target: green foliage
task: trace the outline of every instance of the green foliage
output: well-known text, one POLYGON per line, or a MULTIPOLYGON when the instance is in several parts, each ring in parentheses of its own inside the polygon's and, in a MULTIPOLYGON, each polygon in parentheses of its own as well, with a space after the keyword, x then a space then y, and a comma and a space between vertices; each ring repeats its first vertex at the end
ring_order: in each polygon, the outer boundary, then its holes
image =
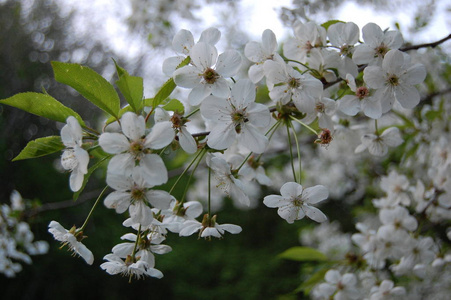
POLYGON ((107 113, 117 118, 120 108, 120 99, 113 86, 100 75, 90 68, 77 64, 57 62, 52 62, 55 78, 58 82, 63 83, 72 87, 88 100, 107 113))
POLYGON ((134 112, 138 113, 143 107, 143 78, 135 76, 130 76, 126 70, 122 68, 114 61, 119 78, 116 82, 116 84, 126 100, 132 108, 134 112))
POLYGON ((49 137, 39 138, 29 142, 26 146, 12 161, 15 161, 33 158, 40 157, 54 153, 60 151, 65 147, 62 142, 60 136, 47 136, 49 137))
POLYGON ((345 22, 338 20, 330 20, 320 25, 323 27, 324 27, 327 31, 329 27, 334 24, 339 23, 345 23, 345 22))
POLYGON ((295 291, 296 293, 303 292, 303 293, 308 295, 314 286, 318 284, 323 279, 329 268, 322 268, 317 271, 311 276, 310 276, 308 280, 304 281, 295 291))
POLYGON ((182 113, 184 112, 184 108, 183 104, 178 100, 176 99, 170 99, 162 108, 167 111, 176 111, 180 113, 182 113))
POLYGON ((0 100, 0 104, 4 104, 18 108, 27 112, 33 114, 50 119, 56 121, 65 123, 68 116, 73 116, 79 121, 81 125, 84 125, 82 118, 74 111, 64 105, 54 98, 46 94, 37 93, 33 92, 27 92, 25 93, 20 93, 6 99, 0 100))
POLYGON ((327 261, 327 259, 326 255, 325 255, 319 251, 313 248, 307 247, 296 246, 288 249, 277 256, 280 258, 291 260, 304 262, 311 261, 327 261))

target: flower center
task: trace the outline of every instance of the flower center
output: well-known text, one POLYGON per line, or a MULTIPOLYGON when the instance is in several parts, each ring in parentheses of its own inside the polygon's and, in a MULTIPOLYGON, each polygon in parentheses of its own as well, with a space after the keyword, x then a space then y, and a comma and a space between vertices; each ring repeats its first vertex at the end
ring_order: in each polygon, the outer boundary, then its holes
POLYGON ((390 75, 387 80, 388 83, 393 86, 398 86, 399 84, 399 78, 395 75, 390 75))
POLYGON ((299 196, 295 198, 294 197, 293 204, 295 206, 300 207, 304 205, 304 202, 300 196, 299 196))
POLYGON ((203 74, 204 75, 202 75, 204 79, 208 84, 212 84, 216 82, 216 80, 220 77, 219 75, 215 70, 211 68, 207 68, 203 74))
POLYGON ((132 202, 143 200, 145 195, 145 191, 144 189, 137 186, 134 186, 131 190, 130 195, 131 193, 132 202))
POLYGON ((61 163, 64 169, 72 171, 73 170, 77 167, 78 163, 78 161, 75 155, 75 151, 72 149, 66 149, 63 153, 61 159, 61 163))
POLYGON ((389 50, 389 48, 385 45, 383 43, 375 49, 375 57, 379 57, 383 58, 385 55, 389 50))
POLYGON ((241 111, 235 111, 231 116, 232 119, 235 125, 235 130, 237 134, 241 133, 242 125, 250 120, 247 118, 247 114, 245 113, 245 109, 241 111))
POLYGON ((295 78, 291 77, 288 81, 288 86, 293 89, 299 88, 301 85, 300 80, 299 78, 295 78))
POLYGON ((340 49, 340 54, 343 56, 350 56, 352 53, 353 46, 351 45, 343 45, 340 49))
POLYGON ((130 147, 130 152, 136 157, 134 158, 138 158, 143 151, 145 150, 144 143, 144 139, 142 139, 135 141, 131 142, 130 147))
POLYGON ((361 100, 368 96, 369 95, 369 91, 367 87, 362 86, 357 89, 355 93, 357 97, 361 100))
POLYGON ((322 113, 326 112, 325 111, 325 107, 324 103, 318 102, 320 103, 317 103, 315 107, 317 112, 322 113))

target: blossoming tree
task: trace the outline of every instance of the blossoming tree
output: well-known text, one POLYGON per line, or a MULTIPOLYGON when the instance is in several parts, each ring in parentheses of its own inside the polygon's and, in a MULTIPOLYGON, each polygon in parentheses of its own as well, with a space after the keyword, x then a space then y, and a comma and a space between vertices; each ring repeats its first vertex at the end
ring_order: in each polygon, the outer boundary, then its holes
MULTIPOLYGON (((289 223, 305 218, 321 224, 311 231, 304 230, 300 235, 304 246, 289 249, 280 256, 293 260, 319 262, 314 274, 301 283, 297 291, 318 299, 381 299, 385 297, 420 296, 434 286, 437 297, 449 292, 451 256, 450 252, 451 186, 450 102, 445 100, 449 89, 421 98, 427 91, 422 83, 433 75, 434 69, 415 51, 444 43, 449 37, 431 44, 405 46, 401 33, 395 30, 384 30, 371 22, 362 28, 362 42, 357 24, 333 21, 322 24, 307 22, 294 24, 292 37, 285 41, 280 49, 276 36, 269 28, 263 32, 261 41, 250 41, 242 53, 231 48, 219 54, 216 46, 221 34, 217 28, 206 29, 196 43, 188 29, 174 35, 173 49, 181 55, 165 59, 163 66, 168 81, 150 98, 144 98, 143 78, 132 76, 116 63, 117 77, 116 88, 92 69, 73 63, 52 62, 55 80, 71 87, 105 113, 104 123, 94 128, 75 111, 46 93, 21 93, 0 101, 4 104, 65 124, 59 136, 42 137, 30 142, 14 160, 29 159, 61 152, 61 164, 69 174, 69 186, 77 200, 94 171, 106 164, 106 184, 83 223, 64 229, 65 220, 51 222, 47 228, 54 238, 90 264, 97 259, 83 242, 89 233, 87 222, 95 222, 95 211, 103 208, 99 203, 123 216, 123 223, 109 226, 125 226, 130 232, 120 237, 128 242, 113 245, 100 267, 110 275, 121 274, 130 277, 163 277, 154 255, 169 253, 172 247, 162 244, 170 233, 183 237, 196 234, 201 238, 232 238, 226 234, 238 234, 243 230, 239 224, 224 224, 216 200, 222 196, 231 198, 238 208, 252 208, 257 202, 276 209, 279 216, 289 223), (317 206, 327 207, 327 201, 340 201, 355 206, 356 225, 353 234, 342 233, 317 206), (158 189, 171 178, 167 168, 168 162, 177 157, 185 158, 186 162, 169 190, 158 189), (372 167, 383 165, 384 160, 395 162, 373 178, 366 176, 372 167), (367 186, 377 186, 380 179, 381 198, 367 199, 367 186), (286 165, 271 166, 271 158, 283 155, 288 157, 286 165), (257 102, 257 91, 266 90, 270 101, 257 102), (245 59, 252 63, 244 75, 239 72, 245 59), (183 197, 176 198, 173 193, 176 188, 184 189, 183 197), (170 97, 176 89, 182 91, 178 100, 170 97), (122 107, 117 87, 126 103, 122 107), (397 158, 386 158, 396 152, 397 158)), ((28 238, 26 249, 30 255, 46 252, 45 244, 33 244, 28 238)), ((2 210, 1 225, 9 222, 10 209, 5 206, 2 210)), ((29 257, 16 251, 10 257, 29 262, 29 257)), ((10 275, 20 270, 16 265, 5 274, 10 275)))

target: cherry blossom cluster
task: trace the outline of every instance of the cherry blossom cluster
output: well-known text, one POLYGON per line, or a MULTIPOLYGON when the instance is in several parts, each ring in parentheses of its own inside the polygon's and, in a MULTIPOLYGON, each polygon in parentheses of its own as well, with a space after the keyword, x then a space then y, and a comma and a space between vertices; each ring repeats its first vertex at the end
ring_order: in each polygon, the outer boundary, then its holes
POLYGON ((26 208, 26 202, 17 191, 13 191, 10 197, 11 204, 2 204, 0 208, 0 272, 9 277, 15 277, 16 273, 20 272, 22 268, 21 262, 28 264, 32 263, 31 255, 42 255, 48 252, 49 246, 46 241, 34 241, 34 235, 28 223, 22 220, 22 215, 26 208))
MULTIPOLYGON (((99 202, 125 216, 124 226, 133 231, 121 237, 125 242, 115 245, 100 266, 108 273, 140 278, 146 276, 160 278, 164 275, 156 268, 155 255, 168 253, 173 249, 163 243, 170 231, 182 237, 196 234, 201 238, 223 238, 225 233, 238 234, 243 230, 239 225, 218 223, 222 198, 229 197, 239 209, 250 209, 262 203, 269 208, 276 208, 278 215, 289 223, 306 218, 325 225, 316 228, 328 228, 327 217, 317 206, 330 197, 351 204, 365 196, 365 186, 378 185, 370 176, 361 176, 358 165, 379 163, 390 153, 402 146, 423 157, 415 162, 412 155, 404 157, 400 166, 411 168, 413 175, 421 163, 428 168, 427 176, 406 176, 393 171, 381 179, 380 186, 385 196, 372 202, 379 212, 356 224, 357 233, 351 236, 342 234, 335 227, 336 236, 320 235, 320 241, 308 244, 338 260, 356 256, 363 265, 354 273, 338 264, 326 272, 324 282, 316 286, 312 293, 316 298, 360 299, 365 293, 375 300, 386 294, 399 295, 409 293, 405 287, 395 287, 393 277, 419 271, 417 277, 424 279, 441 257, 441 266, 448 264, 449 258, 439 249, 440 242, 420 231, 419 214, 429 222, 448 222, 450 214, 449 189, 450 159, 448 137, 440 137, 439 130, 450 131, 445 118, 440 123, 435 135, 428 133, 431 128, 424 120, 414 118, 404 126, 399 122, 409 120, 411 110, 420 104, 420 94, 416 86, 425 80, 426 68, 400 48, 404 43, 401 32, 383 29, 371 22, 362 28, 362 43, 358 26, 353 23, 334 22, 321 25, 311 22, 298 23, 293 26, 293 37, 285 41, 281 49, 274 33, 268 29, 263 32, 261 42, 249 41, 241 54, 238 50, 217 51, 221 33, 216 27, 205 30, 197 41, 188 30, 180 30, 173 39, 173 49, 176 55, 163 61, 163 72, 169 79, 153 99, 171 89, 165 100, 177 86, 180 97, 175 101, 184 105, 169 108, 172 100, 151 103, 144 98, 140 104, 129 102, 113 120, 108 119, 100 131, 85 126, 74 116, 68 117, 61 131, 61 140, 64 146, 60 164, 70 173, 70 189, 76 193, 83 190, 90 175, 100 162, 107 161, 106 184, 83 225, 68 230, 54 220, 49 224, 49 233, 91 265, 95 257, 84 243, 88 224, 99 202), (178 155, 189 157, 169 191, 162 188, 169 181, 168 162, 178 155), (265 166, 265 160, 282 154, 289 158, 286 166, 265 166), (260 102, 256 93, 266 86, 270 101, 260 102), (174 196, 176 187, 185 191, 179 199, 174 196), (270 194, 262 194, 263 186, 275 191, 270 194), (188 175, 186 186, 181 188, 181 178, 188 175), (252 66, 243 71, 246 58, 252 66), (413 148, 414 140, 425 149, 413 148), (408 124, 412 131, 404 130, 408 124)), ((117 66, 118 74, 127 73, 117 66)))

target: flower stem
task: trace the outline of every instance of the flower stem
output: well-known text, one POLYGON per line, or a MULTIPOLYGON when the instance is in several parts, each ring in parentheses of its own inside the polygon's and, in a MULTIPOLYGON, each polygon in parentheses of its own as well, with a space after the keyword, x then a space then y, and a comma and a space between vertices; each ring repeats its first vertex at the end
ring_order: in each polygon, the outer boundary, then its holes
POLYGON ((300 184, 301 184, 302 165, 301 162, 301 156, 299 143, 296 132, 294 127, 291 122, 290 125, 290 126, 292 130, 296 145, 298 158, 299 170, 299 178, 296 182, 300 184))
POLYGON ((201 109, 198 108, 196 109, 190 113, 186 116, 184 116, 184 118, 188 118, 195 114, 196 113, 201 109))
POLYGON ((83 231, 85 228, 88 222, 92 215, 94 210, 99 202, 103 195, 106 191, 108 187, 107 185, 102 191, 96 200, 96 201, 90 211, 85 221, 79 230, 79 231, 83 231))
POLYGON ((208 168, 208 215, 211 216, 211 168, 208 168))
MULTIPOLYGON (((136 239, 134 247, 132 254, 133 263, 135 263, 135 256, 136 252, 140 237, 141 233, 141 225, 140 223, 136 237, 136 239)), ((130 284, 131 282, 133 273, 130 273, 129 282, 130 284)))
POLYGON ((308 129, 316 135, 318 135, 317 131, 313 129, 313 128, 299 120, 294 117, 290 115, 289 117, 294 121, 300 124, 308 129))
POLYGON ((172 187, 169 192, 169 194, 171 194, 175 187, 178 183, 180 180, 190 168, 198 158, 198 157, 207 150, 203 149, 200 151, 199 151, 192 161, 190 163, 188 166, 177 179, 173 186, 172 187))
POLYGON ((192 171, 188 180, 186 184, 186 186, 184 192, 180 201, 180 204, 183 204, 184 202, 185 197, 187 193, 189 186, 189 185, 194 174, 201 161, 203 157, 206 153, 206 151, 204 148, 201 152, 202 154, 199 159, 198 159, 196 164, 194 167, 193 171, 192 171))
POLYGON ((296 173, 294 165, 294 160, 292 148, 292 143, 289 129, 290 127, 290 123, 287 122, 286 124, 287 134, 289 144, 290 160, 292 171, 295 183, 297 181, 296 173))

